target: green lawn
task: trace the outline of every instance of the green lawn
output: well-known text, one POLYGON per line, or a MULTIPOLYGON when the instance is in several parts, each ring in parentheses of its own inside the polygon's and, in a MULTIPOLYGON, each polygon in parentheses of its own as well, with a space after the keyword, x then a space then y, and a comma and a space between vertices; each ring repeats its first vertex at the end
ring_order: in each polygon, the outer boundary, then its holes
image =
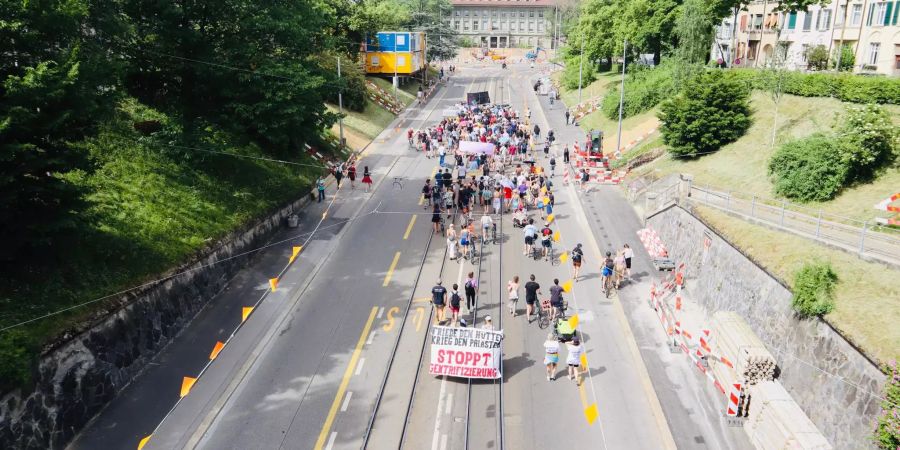
MULTIPOLYGON (((618 74, 611 72, 603 72, 598 74, 598 79, 586 86, 583 86, 581 95, 582 101, 586 101, 592 98, 601 97, 610 89, 617 89, 619 78, 618 74)), ((563 87, 560 97, 568 107, 573 107, 578 104, 578 89, 568 90, 563 87)), ((557 80, 561 76, 562 71, 553 73, 552 77, 557 80)))
MULTIPOLYGON (((772 110, 773 104, 769 96, 761 92, 754 92, 751 103, 754 111, 754 122, 747 134, 736 142, 724 147, 716 153, 695 159, 674 159, 667 155, 637 171, 639 175, 654 170, 659 177, 672 173, 689 173, 694 175, 696 184, 708 185, 721 190, 739 190, 743 193, 774 198, 772 185, 767 175, 768 160, 774 151, 771 142, 773 119, 772 110)), ((818 131, 831 131, 845 110, 846 104, 832 98, 813 98, 784 95, 779 108, 779 113, 776 146, 789 140, 806 136, 818 131)), ((828 202, 811 203, 804 206, 829 213, 862 220, 870 219, 878 214, 872 205, 896 192, 900 186, 900 168, 892 168, 884 171, 873 183, 846 188, 836 199, 828 202)), ((900 106, 884 105, 894 118, 900 123, 900 106)))
MULTIPOLYGON (((365 109, 361 112, 358 112, 349 110, 345 110, 346 116, 344 120, 345 133, 352 132, 370 140, 374 139, 381 131, 391 123, 396 116, 391 112, 383 108, 370 100, 366 99, 365 109)), ((338 109, 336 105, 326 104, 329 110, 336 112, 338 109)), ((337 130, 337 125, 332 129, 337 130)))
POLYGON ((836 299, 836 310, 824 317, 854 343, 882 362, 900 358, 900 300, 900 288, 896 282, 900 271, 875 263, 867 262, 849 253, 815 244, 805 239, 799 239, 793 234, 776 231, 735 218, 717 210, 701 206, 697 208, 697 213, 727 238, 732 243, 788 285, 792 284, 794 273, 808 261, 829 261, 839 277, 835 293, 836 299))
MULTIPOLYGON (((317 172, 315 168, 176 149, 159 144, 169 141, 174 132, 165 115, 128 100, 121 105, 116 118, 104 125, 98 137, 80 144, 90 153, 94 170, 73 172, 67 177, 86 192, 87 206, 81 211, 77 231, 59 242, 45 255, 0 276, 0 328, 104 296, 156 279, 159 275, 190 260, 202 249, 233 231, 307 193, 317 172), (133 121, 161 120, 165 127, 160 138, 138 136, 132 127, 133 121)), ((115 297, 1 333, 0 341, 0 389, 25 383, 29 379, 31 365, 43 346, 63 332, 115 304, 120 298, 115 297)), ((209 126, 206 135, 196 146, 249 156, 271 156, 209 126)), ((279 158, 314 165, 314 160, 302 153, 278 155, 279 158)))

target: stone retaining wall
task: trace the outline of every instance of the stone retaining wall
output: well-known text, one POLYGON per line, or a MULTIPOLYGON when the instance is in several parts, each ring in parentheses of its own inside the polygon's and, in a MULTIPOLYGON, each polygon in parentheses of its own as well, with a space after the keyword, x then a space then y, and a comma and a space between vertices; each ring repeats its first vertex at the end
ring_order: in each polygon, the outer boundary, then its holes
POLYGON ((679 206, 672 206, 648 218, 648 225, 656 230, 673 259, 686 265, 686 290, 691 298, 705 308, 708 314, 721 310, 735 311, 743 317, 776 357, 780 371, 779 380, 836 449, 874 448, 870 438, 875 418, 880 410, 879 401, 868 393, 882 393, 885 375, 827 323, 820 319, 799 320, 794 316, 790 303, 792 293, 775 278, 753 262, 699 219, 679 206), (820 369, 840 377, 847 381, 824 374, 820 369))
POLYGON ((179 274, 157 285, 133 292, 119 299, 119 306, 106 313, 99 313, 96 321, 43 355, 40 361, 34 389, 30 392, 15 391, 4 394, 0 400, 0 449, 33 449, 62 448, 111 400, 135 377, 156 354, 176 336, 208 302, 223 289, 234 275, 251 261, 253 254, 226 259, 265 244, 285 222, 287 217, 307 204, 311 198, 305 196, 263 220, 222 240, 194 262, 171 272, 179 274))

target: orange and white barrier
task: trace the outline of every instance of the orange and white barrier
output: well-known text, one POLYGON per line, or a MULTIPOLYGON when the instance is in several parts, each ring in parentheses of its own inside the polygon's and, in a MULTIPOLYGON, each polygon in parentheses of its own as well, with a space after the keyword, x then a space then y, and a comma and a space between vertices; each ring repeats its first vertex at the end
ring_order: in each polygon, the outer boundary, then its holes
POLYGON ((563 185, 566 186, 568 185, 569 181, 569 170, 567 165, 564 169, 563 176, 563 185))
POLYGON ((637 233, 643 245, 652 258, 663 258, 668 256, 668 253, 657 233, 649 225, 648 227, 640 230, 637 233))
MULTIPOLYGON (((896 213, 900 213, 900 206, 891 205, 900 199, 900 193, 897 193, 873 206, 876 210, 887 211, 896 213)), ((875 218, 877 222, 883 225, 900 226, 900 214, 898 214, 892 218, 885 218, 881 217, 875 218)))
POLYGON ((738 415, 740 404, 742 387, 741 383, 733 383, 730 387, 728 395, 728 399, 726 409, 726 415, 731 417, 735 417, 738 415))

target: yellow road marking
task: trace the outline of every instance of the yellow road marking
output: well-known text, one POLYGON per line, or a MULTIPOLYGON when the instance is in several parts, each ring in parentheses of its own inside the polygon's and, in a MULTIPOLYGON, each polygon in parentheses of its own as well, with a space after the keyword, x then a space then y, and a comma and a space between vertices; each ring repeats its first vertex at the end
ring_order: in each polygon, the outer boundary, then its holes
POLYGON ((396 252, 392 262, 388 270, 383 282, 383 287, 388 286, 399 259, 401 252, 396 252))
POLYGON ((409 236, 417 217, 417 215, 413 215, 407 228, 403 237, 404 240, 407 240, 409 236))
POLYGON ((373 307, 367 322, 363 329, 337 391, 336 395, 327 416, 314 448, 317 450, 321 450, 325 444, 339 407, 346 392, 349 382, 359 358, 364 344, 370 332, 379 307, 373 307))
POLYGON ((398 313, 400 310, 400 308, 395 306, 389 309, 387 313, 387 317, 388 323, 382 326, 383 330, 387 332, 392 330, 395 324, 394 314, 398 313))
POLYGON ((426 303, 430 301, 431 299, 431 297, 420 297, 422 298, 417 298, 412 301, 415 303, 426 303))
POLYGON ((420 329, 424 318, 424 314, 425 308, 423 307, 417 307, 414 319, 416 324, 416 331, 418 332, 420 329))

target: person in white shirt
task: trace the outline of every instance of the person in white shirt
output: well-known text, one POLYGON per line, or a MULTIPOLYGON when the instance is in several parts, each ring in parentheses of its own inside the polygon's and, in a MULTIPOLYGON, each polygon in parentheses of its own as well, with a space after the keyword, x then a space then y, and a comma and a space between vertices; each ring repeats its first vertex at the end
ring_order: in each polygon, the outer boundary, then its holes
POLYGON ((576 337, 570 342, 566 344, 568 352, 567 357, 567 361, 569 378, 574 380, 578 383, 580 383, 580 373, 579 368, 581 365, 581 357, 584 352, 584 348, 581 344, 579 339, 576 337))
POLYGON ((553 333, 548 333, 547 338, 543 345, 545 352, 544 365, 545 363, 547 374, 547 380, 551 381, 555 379, 555 374, 559 360, 560 343, 554 337, 553 333))
POLYGON ((516 274, 508 283, 507 289, 508 293, 508 308, 510 313, 512 317, 516 317, 516 308, 519 297, 518 288, 519 290, 519 278, 516 274))
POLYGON ((630 247, 626 242, 623 249, 623 255, 625 259, 625 274, 626 278, 630 280, 632 260, 634 253, 630 247))
POLYGON ((482 326, 483 329, 492 331, 496 330, 492 322, 492 318, 490 315, 486 315, 484 320, 485 320, 484 324, 482 326))
POLYGON ((528 257, 529 252, 533 252, 533 246, 537 230, 533 223, 533 219, 529 219, 528 224, 524 228, 523 235, 524 233, 524 244, 523 255, 528 257))
POLYGON ((485 214, 481 216, 482 237, 487 241, 487 237, 492 235, 491 230, 493 226, 493 220, 489 214, 485 214))

